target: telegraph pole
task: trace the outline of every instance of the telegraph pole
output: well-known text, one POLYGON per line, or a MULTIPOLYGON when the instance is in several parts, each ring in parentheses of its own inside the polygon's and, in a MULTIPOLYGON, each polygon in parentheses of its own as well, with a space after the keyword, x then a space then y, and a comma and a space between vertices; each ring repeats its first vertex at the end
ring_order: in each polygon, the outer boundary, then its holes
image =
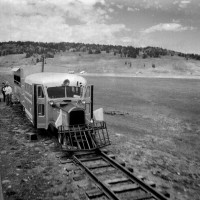
POLYGON ((44 53, 42 56, 42 72, 44 72, 44 53))

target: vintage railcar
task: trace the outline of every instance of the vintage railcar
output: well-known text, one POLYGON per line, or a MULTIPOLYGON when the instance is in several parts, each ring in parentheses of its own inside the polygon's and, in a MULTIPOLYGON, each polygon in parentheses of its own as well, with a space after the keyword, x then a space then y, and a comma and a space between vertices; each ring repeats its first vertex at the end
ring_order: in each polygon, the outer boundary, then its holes
POLYGON ((97 115, 93 117, 93 86, 87 84, 87 80, 85 78, 75 74, 50 72, 41 72, 40 67, 34 65, 33 69, 26 67, 17 68, 14 72, 14 84, 15 82, 14 91, 15 95, 22 105, 28 118, 35 128, 40 128, 57 132, 58 140, 66 150, 74 151, 81 150, 91 150, 103 147, 110 144, 109 136, 107 130, 106 124, 103 120, 102 114, 103 114, 102 110, 96 111, 97 115), (101 116, 99 119, 99 111, 101 116))

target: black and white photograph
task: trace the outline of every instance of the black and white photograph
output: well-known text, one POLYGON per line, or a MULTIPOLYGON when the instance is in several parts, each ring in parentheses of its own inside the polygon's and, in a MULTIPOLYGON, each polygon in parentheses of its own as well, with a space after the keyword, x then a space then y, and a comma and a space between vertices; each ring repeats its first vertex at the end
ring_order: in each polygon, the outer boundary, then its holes
POLYGON ((0 82, 1 86, 0 99, 0 200, 200 200, 200 11, 200 0, 0 0, 0 82))

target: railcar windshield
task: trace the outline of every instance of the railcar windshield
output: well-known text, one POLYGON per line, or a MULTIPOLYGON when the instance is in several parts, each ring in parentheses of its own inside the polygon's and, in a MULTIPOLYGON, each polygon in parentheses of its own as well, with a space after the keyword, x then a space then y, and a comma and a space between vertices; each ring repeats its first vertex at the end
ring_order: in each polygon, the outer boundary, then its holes
POLYGON ((48 97, 51 98, 64 98, 66 97, 71 98, 75 98, 80 97, 82 92, 80 91, 82 91, 81 87, 67 86, 59 86, 57 87, 51 87, 47 88, 48 97))

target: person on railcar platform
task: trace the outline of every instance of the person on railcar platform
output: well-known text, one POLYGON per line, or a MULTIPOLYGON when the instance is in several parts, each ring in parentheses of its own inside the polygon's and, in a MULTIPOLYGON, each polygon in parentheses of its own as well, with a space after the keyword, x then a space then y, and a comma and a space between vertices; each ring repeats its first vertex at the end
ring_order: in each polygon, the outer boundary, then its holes
POLYGON ((5 102, 5 82, 2 82, 1 93, 2 91, 3 97, 3 102, 5 102))
POLYGON ((12 105, 12 89, 9 83, 7 82, 6 81, 5 87, 5 91, 6 105, 12 105))

